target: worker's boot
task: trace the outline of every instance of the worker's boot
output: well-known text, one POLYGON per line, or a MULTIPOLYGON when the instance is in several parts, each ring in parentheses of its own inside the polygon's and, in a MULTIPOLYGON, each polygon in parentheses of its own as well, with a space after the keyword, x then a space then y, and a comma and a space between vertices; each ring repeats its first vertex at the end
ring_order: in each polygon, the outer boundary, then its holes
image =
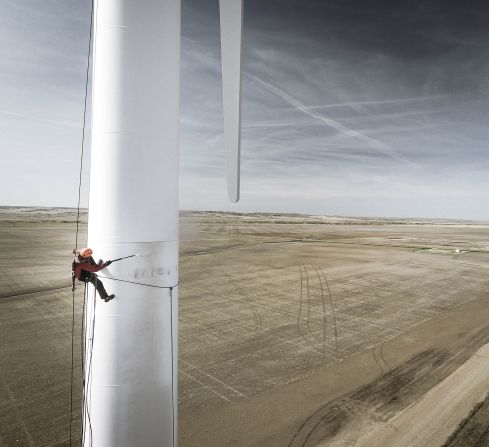
POLYGON ((110 300, 114 299, 115 295, 113 294, 109 295, 103 300, 106 302, 110 301, 110 300))

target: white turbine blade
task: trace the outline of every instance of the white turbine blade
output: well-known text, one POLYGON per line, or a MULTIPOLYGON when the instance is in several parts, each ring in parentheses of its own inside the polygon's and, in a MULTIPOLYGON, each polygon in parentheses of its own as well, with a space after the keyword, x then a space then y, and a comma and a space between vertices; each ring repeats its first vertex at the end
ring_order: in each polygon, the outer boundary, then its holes
POLYGON ((242 32, 243 0, 220 0, 221 48, 223 93, 224 131, 224 143, 226 154, 228 197, 233 202, 237 202, 239 198, 240 182, 240 138, 241 116, 241 50, 242 32))

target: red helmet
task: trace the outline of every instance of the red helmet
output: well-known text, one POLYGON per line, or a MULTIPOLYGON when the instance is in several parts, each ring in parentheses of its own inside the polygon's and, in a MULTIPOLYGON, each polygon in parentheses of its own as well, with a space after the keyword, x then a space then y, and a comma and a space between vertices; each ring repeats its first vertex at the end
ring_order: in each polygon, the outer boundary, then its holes
POLYGON ((80 250, 80 256, 84 258, 88 258, 93 255, 93 250, 90 248, 84 248, 80 250))

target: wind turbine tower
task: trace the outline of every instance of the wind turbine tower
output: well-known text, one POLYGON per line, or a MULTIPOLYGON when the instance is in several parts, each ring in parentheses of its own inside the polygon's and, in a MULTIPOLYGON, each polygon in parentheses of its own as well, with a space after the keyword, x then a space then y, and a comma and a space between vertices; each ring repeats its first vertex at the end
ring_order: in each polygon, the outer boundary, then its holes
MULTIPOLYGON (((93 90, 92 95, 93 110, 88 243, 102 259, 112 259, 135 253, 140 255, 112 265, 101 272, 106 288, 117 297, 108 303, 89 300, 87 310, 84 404, 82 418, 84 447, 177 446, 178 320, 178 213, 178 168, 180 69, 180 0, 94 0, 93 90)), ((243 0, 220 0, 224 113, 224 138, 227 155, 229 196, 232 201, 239 200, 240 91, 241 47, 243 0)))

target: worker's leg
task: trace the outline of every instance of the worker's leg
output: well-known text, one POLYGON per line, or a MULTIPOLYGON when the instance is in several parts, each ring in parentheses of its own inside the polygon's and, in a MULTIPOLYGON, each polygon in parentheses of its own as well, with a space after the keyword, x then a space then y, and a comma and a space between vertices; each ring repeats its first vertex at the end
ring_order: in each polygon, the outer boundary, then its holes
POLYGON ((101 299, 102 299, 106 300, 108 296, 103 284, 98 278, 96 274, 92 273, 91 273, 88 279, 89 282, 94 285, 101 299))

